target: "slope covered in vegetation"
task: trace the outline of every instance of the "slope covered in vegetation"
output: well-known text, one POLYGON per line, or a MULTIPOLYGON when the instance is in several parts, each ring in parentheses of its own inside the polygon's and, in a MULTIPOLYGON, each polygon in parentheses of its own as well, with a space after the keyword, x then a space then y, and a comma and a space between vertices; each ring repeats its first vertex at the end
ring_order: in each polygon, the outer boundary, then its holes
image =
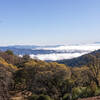
POLYGON ((10 96, 9 94, 9 90, 11 87, 11 85, 12 87, 14 82, 13 77, 13 73, 17 70, 16 66, 11 65, 13 64, 8 64, 5 60, 0 57, 0 100, 9 100, 10 96))
POLYGON ((0 100, 44 100, 76 100, 79 98, 85 98, 93 96, 97 96, 100 95, 100 59, 96 57, 93 57, 92 62, 89 63, 88 66, 76 67, 69 67, 63 64, 61 64, 54 62, 46 62, 38 60, 31 59, 28 55, 26 55, 21 58, 14 55, 13 52, 9 51, 4 52, 0 52, 0 100))
POLYGON ((96 50, 98 51, 95 51, 91 53, 87 54, 77 58, 70 59, 57 61, 59 63, 67 65, 73 67, 80 67, 88 64, 95 58, 93 57, 100 58, 100 50, 96 50))

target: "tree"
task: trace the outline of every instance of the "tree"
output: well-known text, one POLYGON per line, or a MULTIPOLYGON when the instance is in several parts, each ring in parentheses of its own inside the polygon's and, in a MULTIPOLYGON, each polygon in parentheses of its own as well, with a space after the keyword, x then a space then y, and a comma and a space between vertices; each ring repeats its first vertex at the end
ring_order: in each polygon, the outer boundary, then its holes
POLYGON ((32 93, 39 94, 46 94, 53 98, 53 99, 58 100, 59 100, 60 97, 62 97, 62 92, 64 91, 61 91, 61 87, 62 87, 64 81, 70 78, 71 74, 70 68, 69 68, 66 66, 65 65, 52 62, 53 63, 48 63, 43 61, 33 60, 31 58, 31 60, 25 63, 23 68, 22 68, 15 73, 15 77, 14 77, 16 85, 18 89, 26 89, 30 91, 32 91, 32 93))
POLYGON ((90 72, 89 76, 91 80, 95 82, 97 86, 99 86, 99 82, 100 70, 100 58, 98 58, 94 57, 93 61, 88 65, 90 72))
POLYGON ((38 99, 36 100, 51 100, 51 98, 47 95, 40 95, 38 99))
POLYGON ((9 50, 8 50, 4 53, 7 53, 9 55, 14 55, 13 51, 9 50))
POLYGON ((28 100, 37 100, 39 96, 34 94, 32 96, 28 97, 28 100))

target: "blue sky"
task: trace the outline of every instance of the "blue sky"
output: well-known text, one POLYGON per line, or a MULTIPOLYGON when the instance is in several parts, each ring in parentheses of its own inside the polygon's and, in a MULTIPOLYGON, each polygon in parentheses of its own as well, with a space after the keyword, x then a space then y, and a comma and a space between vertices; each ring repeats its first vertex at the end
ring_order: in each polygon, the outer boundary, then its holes
POLYGON ((100 0, 0 0, 0 45, 4 45, 21 44, 30 44, 41 45, 60 44, 65 44, 84 43, 88 43, 100 41, 100 0))

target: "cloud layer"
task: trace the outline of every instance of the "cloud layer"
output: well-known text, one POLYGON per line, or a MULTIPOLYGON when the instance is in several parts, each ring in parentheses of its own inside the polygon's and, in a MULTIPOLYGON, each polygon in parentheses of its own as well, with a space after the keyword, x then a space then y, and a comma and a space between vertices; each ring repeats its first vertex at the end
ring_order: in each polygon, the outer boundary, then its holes
POLYGON ((54 61, 58 60, 69 59, 81 56, 82 55, 87 54, 85 53, 59 53, 61 54, 58 53, 56 54, 40 54, 36 55, 32 54, 29 56, 32 58, 34 58, 42 60, 50 60, 54 61))
POLYGON ((58 60, 69 59, 81 56, 82 55, 92 52, 92 51, 100 49, 100 44, 90 44, 86 45, 69 45, 56 47, 51 48, 53 47, 47 48, 38 48, 38 50, 41 49, 45 51, 46 50, 53 50, 58 51, 56 52, 58 53, 44 54, 36 54, 38 55, 31 54, 30 57, 33 58, 39 59, 42 60, 50 60, 54 61, 58 60), (58 52, 59 50, 60 52, 59 54, 58 52))

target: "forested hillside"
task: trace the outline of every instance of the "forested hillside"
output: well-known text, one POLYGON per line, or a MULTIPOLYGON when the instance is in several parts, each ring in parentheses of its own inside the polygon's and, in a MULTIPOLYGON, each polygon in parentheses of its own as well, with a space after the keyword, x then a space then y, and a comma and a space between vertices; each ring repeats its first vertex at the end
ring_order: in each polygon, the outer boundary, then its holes
POLYGON ((100 95, 100 61, 99 57, 93 57, 91 62, 86 66, 87 65, 80 67, 69 67, 63 64, 60 64, 56 62, 46 62, 39 60, 32 59, 27 55, 25 55, 21 58, 17 56, 14 55, 12 51, 8 50, 5 52, 0 52, 0 100, 76 100, 79 98, 85 98, 89 97, 96 96, 100 95))
POLYGON ((93 62, 91 61, 95 58, 93 57, 100 58, 100 50, 96 50, 98 51, 95 51, 91 53, 84 55, 83 56, 71 59, 64 60, 56 61, 59 63, 67 65, 73 67, 79 67, 89 64, 91 62, 93 62))

